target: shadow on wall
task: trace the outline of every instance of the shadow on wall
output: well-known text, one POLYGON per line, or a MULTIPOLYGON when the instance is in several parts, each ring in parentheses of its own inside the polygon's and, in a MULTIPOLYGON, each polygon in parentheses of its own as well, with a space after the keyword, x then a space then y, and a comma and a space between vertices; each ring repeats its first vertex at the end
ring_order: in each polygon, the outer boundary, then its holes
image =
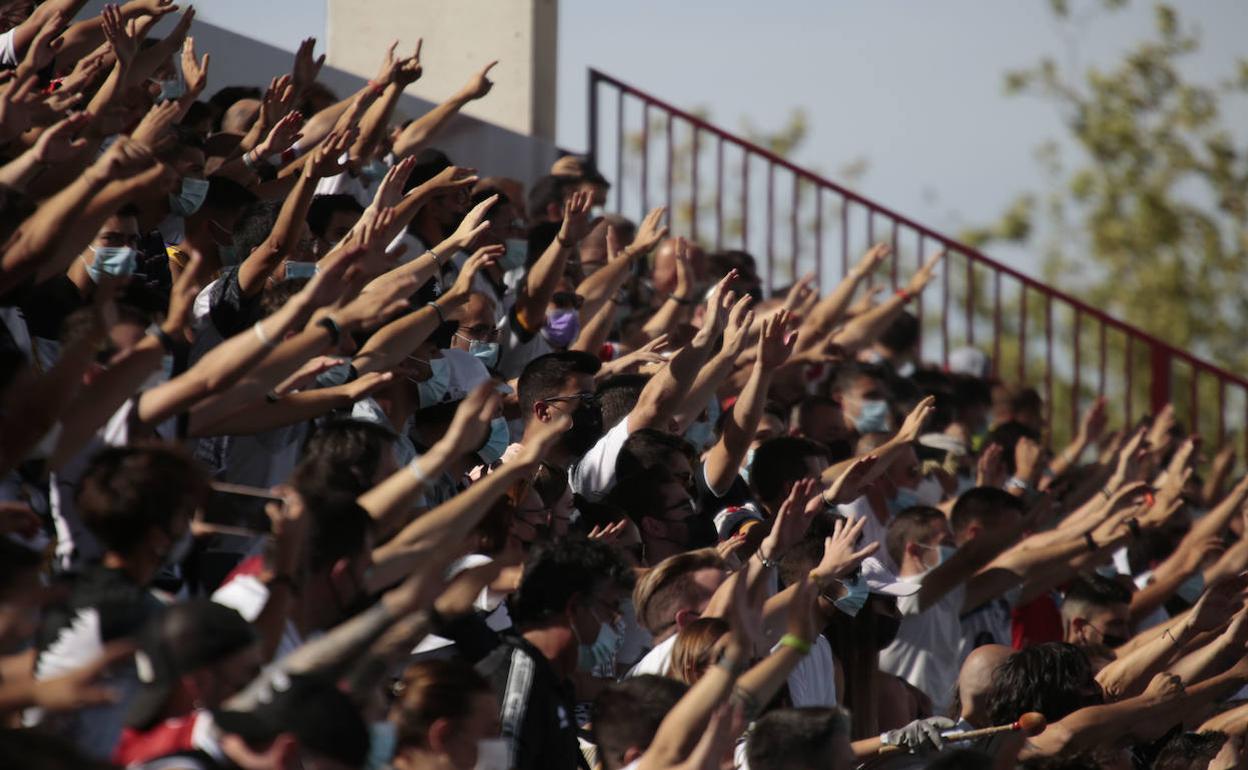
MULTIPOLYGON (((447 153, 457 165, 477 168, 481 176, 505 176, 519 179, 528 185, 547 172, 557 153, 553 144, 505 129, 494 124, 460 114, 453 118, 432 144, 447 153)), ((211 53, 209 83, 203 98, 207 98, 221 88, 230 85, 266 87, 274 76, 290 72, 294 53, 196 19, 191 30, 198 54, 211 53)), ((366 79, 327 65, 320 72, 319 81, 341 98, 357 91, 366 83, 366 79)), ((404 93, 395 109, 394 122, 422 116, 435 104, 404 93)), ((152 35, 165 33, 174 26, 166 18, 152 35)), ((464 80, 472 74, 465 71, 464 80)))

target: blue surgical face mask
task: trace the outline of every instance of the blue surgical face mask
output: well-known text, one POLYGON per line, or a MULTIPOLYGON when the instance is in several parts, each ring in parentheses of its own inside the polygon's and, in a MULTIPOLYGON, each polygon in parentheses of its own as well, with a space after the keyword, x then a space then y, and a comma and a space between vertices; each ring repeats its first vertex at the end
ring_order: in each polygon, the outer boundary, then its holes
POLYGON ((871 399, 862 401, 859 414, 854 423, 855 428, 859 434, 887 432, 889 428, 890 417, 887 401, 880 399, 871 399))
POLYGON ((894 497, 886 501, 886 503, 890 516, 895 516, 900 512, 910 507, 921 504, 920 498, 916 490, 906 487, 898 487, 894 497))
POLYGON ((1198 601, 1205 588, 1203 573, 1198 570, 1183 582, 1177 589, 1176 594, 1187 603, 1193 605, 1198 601))
POLYGON ((834 601, 834 606, 842 612, 851 617, 855 617, 864 606, 869 596, 869 590, 865 581, 860 576, 851 581, 841 580, 842 584, 846 589, 846 594, 840 598, 834 601))
POLYGON ((517 268, 523 267, 527 259, 528 247, 527 239, 519 238, 510 238, 505 241, 506 252, 497 260, 498 266, 506 272, 517 268))
POLYGON ((208 180, 184 177, 178 194, 169 196, 171 210, 176 215, 184 217, 189 216, 197 212, 204 202, 209 188, 208 180))
POLYGON ((369 726, 369 750, 365 765, 366 770, 383 770, 388 767, 394 758, 397 748, 397 726, 389 721, 372 722, 369 726))
POLYGON ((468 352, 475 357, 488 369, 492 369, 497 363, 500 350, 498 342, 489 342, 478 340, 470 340, 469 345, 468 352))
POLYGON ((490 423, 490 433, 484 445, 476 451, 478 455, 487 465, 491 465, 499 461, 510 443, 510 434, 506 419, 502 417, 494 417, 490 423))
POLYGON ((178 77, 168 79, 155 81, 161 90, 156 98, 156 103, 180 99, 186 94, 187 90, 185 83, 178 77))
POLYGON ((125 276, 132 275, 136 270, 138 253, 136 249, 127 246, 119 247, 101 247, 89 246, 94 256, 93 261, 88 263, 83 257, 84 265, 91 280, 98 284, 104 275, 118 276, 125 276))
POLYGON ((449 390, 449 364, 445 358, 432 358, 427 361, 432 373, 428 379, 421 381, 411 380, 417 387, 420 408, 432 406, 441 402, 449 390))
POLYGON ((703 452, 706 448, 710 446, 714 439, 714 432, 711 422, 700 420, 691 424, 684 433, 684 437, 694 448, 699 453, 703 452))
POLYGON ((743 480, 748 484, 750 472, 755 454, 755 448, 751 447, 746 453, 743 464, 739 472, 743 480))
POLYGON ((938 551, 938 559, 935 565, 930 565, 929 569, 933 569, 949 560, 956 553, 957 548, 950 545, 943 544, 938 546, 921 545, 922 548, 938 551))
POLYGON ((317 272, 317 264, 312 262, 286 261, 285 266, 285 280, 308 279, 312 278, 317 272))
POLYGON ((623 640, 622 632, 617 630, 614 625, 600 622, 597 636, 592 644, 578 644, 578 668, 586 672, 613 667, 623 640))
POLYGON ((376 183, 382 179, 390 169, 389 165, 379 158, 375 158, 360 168, 360 174, 371 184, 376 183))

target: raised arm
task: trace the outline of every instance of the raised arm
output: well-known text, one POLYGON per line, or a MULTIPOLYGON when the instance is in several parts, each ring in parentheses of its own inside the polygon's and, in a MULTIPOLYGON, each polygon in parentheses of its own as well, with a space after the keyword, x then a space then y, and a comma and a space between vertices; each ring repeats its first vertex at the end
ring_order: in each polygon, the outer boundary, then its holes
POLYGON ((383 561, 406 549, 416 547, 427 548, 434 553, 450 551, 468 535, 496 501, 502 497, 513 482, 529 475, 554 443, 571 424, 570 418, 564 415, 552 422, 540 424, 538 431, 531 440, 527 437, 522 449, 510 460, 448 501, 431 510, 406 526, 391 541, 373 551, 374 561, 383 561))
POLYGON ((423 39, 418 39, 413 55, 409 57, 395 57, 396 42, 390 48, 375 83, 385 85, 382 94, 368 109, 361 120, 359 137, 351 152, 352 159, 363 160, 372 157, 381 143, 396 105, 405 88, 418 80, 422 73, 420 55, 423 39))
POLYGON ((517 292, 514 310, 517 319, 526 331, 534 333, 541 328, 546 316, 546 309, 565 270, 567 259, 587 232, 589 211, 592 203, 590 194, 586 192, 577 192, 565 203, 562 223, 556 237, 531 267, 517 292))
POLYGON ((923 291, 933 276, 936 268, 945 255, 944 249, 936 252, 913 276, 905 289, 900 290, 894 295, 862 314, 850 320, 834 337, 835 343, 850 351, 857 350, 872 343, 901 311, 908 302, 923 291))
POLYGON ((382 531, 390 531, 389 523, 401 518, 410 508, 411 501, 430 479, 436 478, 451 461, 468 453, 484 441, 488 433, 490 421, 494 418, 501 396, 487 383, 480 386, 466 397, 458 406, 450 427, 440 440, 407 467, 401 468, 377 485, 360 496, 357 501, 370 515, 382 531))
POLYGON ((748 294, 738 299, 729 312, 720 349, 698 372, 691 386, 673 414, 676 430, 682 432, 698 417, 716 395, 720 387, 733 371, 752 330, 753 314, 748 311, 753 300, 748 294), (747 324, 740 323, 748 313, 751 322, 747 324))
MULTIPOLYGON (((726 492, 736 477, 757 431, 763 413, 772 376, 776 368, 792 351, 793 339, 786 339, 788 332, 785 324, 774 315, 765 321, 757 346, 757 354, 748 380, 733 405, 729 418, 724 422, 720 437, 707 454, 704 466, 705 479, 710 490, 717 495, 726 492)), ((734 320, 730 314, 724 347, 728 347, 734 328, 734 320)), ((740 325, 747 329, 752 325, 753 313, 747 313, 740 325)))
POLYGON ((726 288, 736 277, 736 270, 731 270, 714 288, 709 296, 703 325, 688 344, 675 353, 667 365, 650 379, 642 391, 637 404, 627 417, 629 433, 647 427, 666 430, 701 368, 707 360, 725 317, 735 301, 735 295, 726 288))
POLYGON ((861 281, 873 272, 880 263, 892 250, 887 244, 880 243, 871 247, 827 297, 819 301, 802 324, 800 338, 799 351, 815 346, 828 335, 844 315, 861 281))
POLYGON ((413 155, 429 142, 431 138, 439 132, 453 116, 459 113, 467 104, 488 94, 493 84, 488 78, 488 72, 499 63, 493 60, 480 71, 456 94, 407 126, 395 140, 393 151, 397 159, 413 155))
POLYGON ((619 247, 618 240, 614 227, 608 225, 606 234, 607 264, 583 280, 577 287, 577 292, 584 300, 581 310, 582 317, 594 317, 602 306, 611 300, 627 280, 631 269, 638 259, 642 259, 667 235, 668 229, 662 222, 667 210, 661 205, 650 211, 642 222, 632 243, 623 249, 619 247))
POLYGON ((316 149, 311 160, 303 168, 299 180, 283 204, 272 232, 257 248, 247 255, 239 269, 239 283, 244 295, 255 296, 263 289, 265 282, 283 259, 293 251, 299 237, 319 179, 341 172, 343 166, 338 159, 350 147, 356 133, 349 129, 332 135, 316 149))

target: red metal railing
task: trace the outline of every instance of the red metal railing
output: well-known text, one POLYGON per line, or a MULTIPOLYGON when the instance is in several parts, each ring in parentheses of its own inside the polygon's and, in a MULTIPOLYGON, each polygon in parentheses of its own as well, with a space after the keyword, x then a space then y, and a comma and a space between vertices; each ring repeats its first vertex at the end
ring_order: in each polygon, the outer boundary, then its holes
MULTIPOLYGON (((1232 430, 1248 426, 1248 381, 991 258, 978 251, 687 112, 593 68, 589 73, 589 149, 601 169, 614 169, 610 205, 617 211, 639 217, 651 206, 664 202, 676 229, 714 250, 738 248, 755 256, 768 291, 782 288, 806 270, 813 272, 823 289, 825 275, 839 266, 838 279, 869 244, 886 239, 893 245, 891 263, 871 280, 887 280, 894 288, 921 264, 928 250, 942 247, 949 252, 939 276, 916 301, 914 310, 921 320, 923 360, 932 360, 931 336, 939 335, 939 360, 945 364, 954 345, 976 346, 991 356, 994 374, 1001 379, 1040 385, 1054 431, 1067 436, 1076 429, 1081 409, 1092 396, 1105 395, 1127 423, 1133 422, 1144 398, 1151 413, 1174 400, 1178 418, 1219 448, 1232 430), (787 246, 777 246, 777 234, 788 227, 787 246), (940 294, 936 308, 930 300, 934 291, 940 294)), ((1244 431, 1245 452, 1248 456, 1248 431, 1244 431)))

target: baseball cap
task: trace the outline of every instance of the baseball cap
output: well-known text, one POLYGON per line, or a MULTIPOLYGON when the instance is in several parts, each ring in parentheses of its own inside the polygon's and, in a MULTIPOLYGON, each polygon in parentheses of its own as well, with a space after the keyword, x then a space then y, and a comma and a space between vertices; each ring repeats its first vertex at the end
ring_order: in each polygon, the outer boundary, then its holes
POLYGON ((730 506, 722 510, 714 516, 714 523, 720 541, 728 540, 740 530, 744 529, 749 525, 757 525, 765 520, 755 504, 747 502, 737 506, 730 506))
POLYGON ((369 730, 359 710, 349 697, 327 680, 312 675, 291 675, 277 671, 266 684, 266 689, 258 694, 258 704, 250 710, 215 710, 212 715, 213 721, 223 732, 237 735, 250 745, 264 745, 285 732, 294 735, 301 748, 354 767, 363 767, 368 755, 370 744, 369 730))
POLYGON ((126 724, 142 731, 159 720, 181 676, 226 659, 255 643, 258 637, 253 627, 235 610, 204 598, 198 598, 174 604, 148 625, 140 635, 140 647, 135 653, 135 664, 140 686, 126 714, 126 724))
POLYGON ((861 564, 861 575, 866 582, 870 592, 896 597, 903 597, 913 595, 921 589, 921 583, 902 581, 878 559, 874 557, 867 557, 861 564))

